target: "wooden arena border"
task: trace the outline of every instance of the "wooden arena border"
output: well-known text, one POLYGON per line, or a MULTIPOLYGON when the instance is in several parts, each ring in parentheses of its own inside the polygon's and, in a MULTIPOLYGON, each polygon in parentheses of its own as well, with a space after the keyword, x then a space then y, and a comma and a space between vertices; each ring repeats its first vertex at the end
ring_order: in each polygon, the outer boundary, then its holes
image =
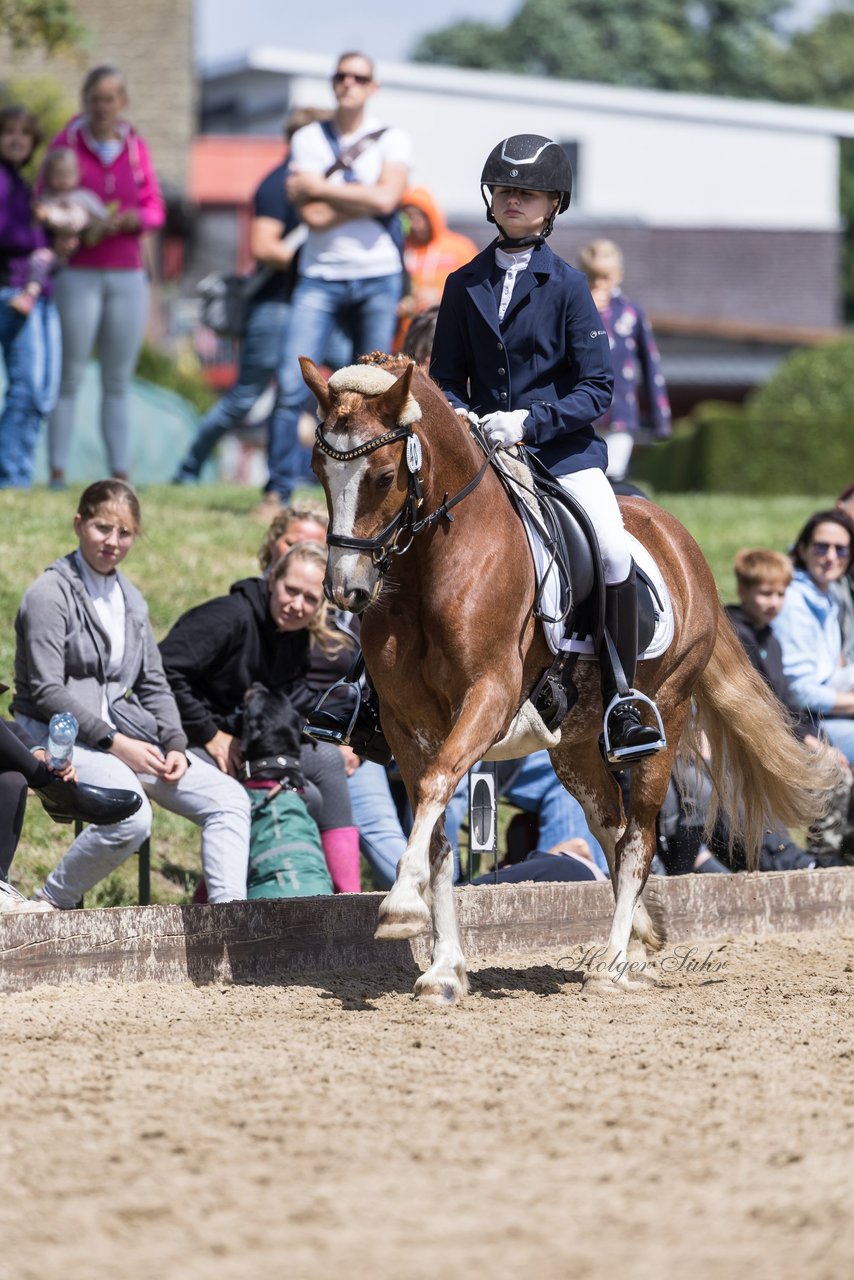
MULTIPOLYGON (((313 971, 403 966, 414 972, 428 960, 429 935, 407 942, 378 942, 373 939, 380 893, 206 906, 159 906, 0 915, 0 991, 9 992, 41 985, 102 981, 180 983, 291 981, 313 971)), ((745 933, 760 936, 805 930, 846 930, 854 927, 854 867, 819 871, 652 878, 646 899, 662 913, 670 943, 745 933)), ((472 958, 555 948, 561 957, 584 943, 604 943, 614 910, 610 884, 549 883, 459 888, 457 896, 464 950, 472 958)))

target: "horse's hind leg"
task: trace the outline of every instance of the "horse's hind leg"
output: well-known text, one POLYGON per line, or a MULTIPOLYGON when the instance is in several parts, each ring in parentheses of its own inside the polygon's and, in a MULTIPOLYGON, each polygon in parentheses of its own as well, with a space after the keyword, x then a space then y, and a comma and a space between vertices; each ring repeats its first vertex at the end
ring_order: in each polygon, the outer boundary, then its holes
POLYGON ((655 848, 655 822, 666 790, 671 760, 669 751, 666 759, 660 756, 639 764, 633 772, 631 806, 626 828, 616 846, 614 886, 616 905, 603 964, 596 972, 584 975, 585 992, 612 992, 618 989, 639 989, 655 984, 648 968, 648 949, 659 950, 664 940, 663 931, 656 926, 640 896, 646 881, 655 848))
POLYGON ((657 951, 663 945, 664 937, 640 897, 654 850, 655 818, 669 777, 669 762, 662 765, 660 756, 633 769, 631 813, 627 822, 624 818, 619 788, 615 778, 606 768, 595 743, 569 748, 564 759, 559 748, 553 757, 557 773, 583 806, 591 830, 601 844, 609 865, 616 901, 615 913, 603 965, 597 966, 597 972, 584 975, 585 990, 615 990, 648 987, 653 981, 647 970, 648 950, 657 951))
POLYGON ((433 949, 430 968, 415 982, 415 995, 439 1004, 454 1004, 469 991, 465 960, 461 946, 453 891, 453 856, 444 832, 444 823, 440 822, 434 832, 430 850, 433 933, 433 949))

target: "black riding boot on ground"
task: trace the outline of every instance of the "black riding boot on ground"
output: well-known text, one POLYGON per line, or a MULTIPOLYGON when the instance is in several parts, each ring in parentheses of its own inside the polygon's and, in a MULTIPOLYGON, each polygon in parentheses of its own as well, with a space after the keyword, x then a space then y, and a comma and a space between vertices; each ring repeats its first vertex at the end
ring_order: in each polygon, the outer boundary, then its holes
MULTIPOLYGON (((607 761, 613 767, 630 767, 641 759, 656 753, 666 745, 660 725, 646 725, 641 722, 637 704, 626 695, 626 689, 620 690, 616 676, 604 645, 600 658, 602 674, 602 693, 606 716, 606 733, 603 739, 607 761), (619 700, 608 714, 608 708, 614 698, 620 696, 619 700)), ((606 586, 605 607, 605 627, 613 642, 629 690, 633 688, 637 663, 638 617, 635 568, 633 564, 629 577, 622 583, 606 586)))

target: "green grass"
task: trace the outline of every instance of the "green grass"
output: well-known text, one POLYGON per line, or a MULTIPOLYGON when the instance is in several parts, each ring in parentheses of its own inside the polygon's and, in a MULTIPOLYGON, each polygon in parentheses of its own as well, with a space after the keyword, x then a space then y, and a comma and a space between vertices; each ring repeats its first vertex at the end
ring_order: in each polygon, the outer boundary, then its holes
MULTIPOLYGON (((258 496, 252 489, 218 486, 194 488, 153 488, 141 491, 144 532, 125 564, 126 572, 147 597, 155 633, 159 640, 182 612, 206 599, 227 591, 231 583, 257 571, 256 552, 264 530, 248 518, 258 496)), ((739 495, 667 495, 666 505, 693 533, 707 556, 724 600, 733 598, 731 562, 738 547, 757 544, 785 550, 812 511, 832 503, 828 495, 747 499, 739 495)), ((75 545, 71 527, 76 493, 1 491, 0 495, 0 540, 3 548, 0 592, 0 678, 11 685, 14 666, 14 618, 22 593, 46 566, 75 545)), ((198 834, 193 825, 158 808, 154 816, 152 894, 156 902, 185 902, 191 894, 199 867, 198 834)), ((12 870, 13 879, 26 894, 32 891, 52 869, 68 845, 71 828, 53 825, 35 800, 29 804, 23 837, 12 870)), ((116 905, 136 901, 136 859, 132 860, 88 895, 87 905, 116 905)), ((5 713, 10 695, 3 695, 2 708, 5 713)), ((503 812, 502 831, 509 814, 503 812)))

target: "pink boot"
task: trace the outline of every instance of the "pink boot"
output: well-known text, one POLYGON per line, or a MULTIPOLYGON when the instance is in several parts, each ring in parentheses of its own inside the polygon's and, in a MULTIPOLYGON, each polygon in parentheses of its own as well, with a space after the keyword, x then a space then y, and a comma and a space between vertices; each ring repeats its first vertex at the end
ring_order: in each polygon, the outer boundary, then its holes
POLYGON ((326 862, 336 893, 361 893, 359 835, 357 827, 342 827, 321 832, 321 842, 326 862))

